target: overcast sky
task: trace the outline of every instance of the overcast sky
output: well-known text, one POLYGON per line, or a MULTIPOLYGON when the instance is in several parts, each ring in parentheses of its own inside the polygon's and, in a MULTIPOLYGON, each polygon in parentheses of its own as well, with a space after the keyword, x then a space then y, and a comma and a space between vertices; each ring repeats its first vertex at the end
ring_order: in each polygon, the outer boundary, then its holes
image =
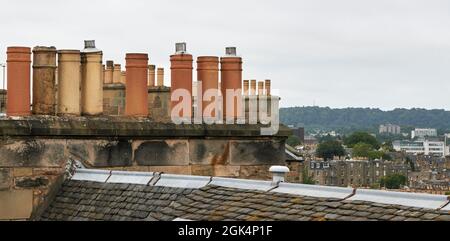
MULTIPOLYGON (((374 107, 384 109, 421 107, 428 108, 450 109, 450 0, 338 0, 292 0, 288 1, 238 0, 215 1, 209 0, 150 1, 146 0, 109 1, 91 0, 38 1, 2 0, 0 4, 0 62, 6 62, 6 46, 21 45, 32 47, 38 45, 52 45, 60 49, 83 49, 83 39, 95 39, 98 48, 104 50, 104 60, 111 59, 123 65, 126 52, 149 52, 150 62, 169 70, 169 55, 173 53, 175 42, 185 41, 189 52, 195 57, 201 55, 223 55, 225 46, 236 46, 244 62, 243 79, 272 79, 273 88, 279 89, 283 106, 310 106, 314 103, 319 106, 341 107, 374 107)), ((171 82, 166 74, 166 85, 171 82)))

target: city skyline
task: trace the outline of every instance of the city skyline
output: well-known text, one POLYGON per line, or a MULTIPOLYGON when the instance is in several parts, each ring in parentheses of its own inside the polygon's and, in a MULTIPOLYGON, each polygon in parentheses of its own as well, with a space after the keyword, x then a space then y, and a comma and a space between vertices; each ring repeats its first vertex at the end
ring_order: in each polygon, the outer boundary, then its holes
MULTIPOLYGON (((187 42, 187 50, 195 56, 204 55, 222 56, 226 46, 235 46, 244 63, 243 79, 271 79, 273 88, 282 96, 281 107, 298 106, 329 106, 333 108, 360 107, 379 108, 383 110, 402 108, 450 109, 446 91, 450 86, 448 80, 450 76, 450 34, 448 27, 450 20, 447 10, 450 6, 447 1, 379 1, 375 2, 357 1, 317 1, 313 2, 301 1, 239 1, 229 1, 225 7, 206 1, 195 1, 191 2, 175 1, 169 3, 149 1, 107 1, 93 1, 55 1, 7 1, 0 10, 0 23, 2 35, 0 62, 6 62, 5 46, 20 45, 32 47, 38 45, 53 45, 60 49, 82 49, 84 39, 95 39, 98 47, 104 51, 103 62, 110 59, 123 65, 126 52, 142 52, 149 53, 150 62, 169 69, 169 55, 173 53, 175 42, 187 42)), ((165 83, 170 84, 170 76, 167 72, 165 83)))

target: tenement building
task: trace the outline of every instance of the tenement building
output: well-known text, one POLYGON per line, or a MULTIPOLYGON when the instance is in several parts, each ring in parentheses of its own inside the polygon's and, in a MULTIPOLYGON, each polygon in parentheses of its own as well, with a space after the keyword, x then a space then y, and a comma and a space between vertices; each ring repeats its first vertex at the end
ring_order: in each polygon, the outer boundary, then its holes
POLYGON ((317 184, 324 185, 348 187, 346 186, 369 187, 380 182, 381 178, 394 173, 401 174, 406 177, 408 174, 408 166, 396 164, 392 161, 378 160, 342 160, 320 161, 316 161, 312 160, 305 164, 308 169, 308 174, 315 180, 317 184))

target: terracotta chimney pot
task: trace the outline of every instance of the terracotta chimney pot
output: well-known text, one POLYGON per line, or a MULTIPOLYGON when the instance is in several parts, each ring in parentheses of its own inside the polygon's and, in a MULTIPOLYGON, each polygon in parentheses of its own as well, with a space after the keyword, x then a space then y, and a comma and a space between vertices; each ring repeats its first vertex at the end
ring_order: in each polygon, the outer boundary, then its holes
POLYGON ((113 61, 109 60, 107 61, 106 62, 106 66, 104 82, 105 84, 109 84, 113 83, 113 79, 114 65, 113 61))
POLYGON ((148 65, 148 86, 152 86, 151 87, 155 86, 155 65, 148 65))
POLYGON ((59 81, 58 88, 58 114, 80 115, 80 102, 81 96, 80 92, 81 74, 81 56, 79 50, 58 50, 58 77, 59 81))
POLYGON ((251 80, 250 83, 251 87, 250 91, 250 95, 256 95, 256 80, 251 80))
POLYGON ((163 86, 164 84, 164 68, 157 68, 157 86, 163 86))
POLYGON ((265 82, 265 94, 268 96, 272 95, 271 94, 271 81, 270 79, 266 79, 265 82))
POLYGON ((226 118, 236 118, 244 115, 241 113, 242 89, 241 85, 242 81, 242 61, 241 57, 236 57, 236 51, 234 47, 226 47, 226 56, 221 57, 220 61, 221 67, 221 90, 223 98, 223 116, 226 118), (234 111, 232 112, 227 111, 227 107, 226 102, 227 102, 226 91, 228 88, 234 91, 238 91, 238 97, 233 102, 234 107, 234 111))
MULTIPOLYGON (((219 58, 215 56, 199 56, 197 59, 197 81, 201 81, 202 85, 202 93, 200 93, 203 97, 207 90, 212 89, 216 92, 218 92, 219 66, 219 58)), ((210 118, 215 116, 214 112, 205 114, 204 111, 209 104, 219 101, 217 99, 213 101, 207 101, 203 100, 202 105, 202 109, 203 117, 210 118)), ((218 93, 215 94, 218 96, 218 93)))
POLYGON ((56 79, 55 75, 56 71, 56 52, 57 52, 55 47, 44 47, 38 46, 33 48, 33 105, 32 112, 33 114, 52 115, 56 114, 56 100, 55 96, 56 92, 56 79))
POLYGON ((148 65, 148 54, 142 53, 126 53, 126 99, 125 114, 128 116, 141 116, 143 117, 148 115, 148 94, 147 87, 148 65))
POLYGON ((31 54, 31 48, 27 47, 7 47, 7 87, 8 85, 7 94, 7 107, 6 114, 9 116, 27 116, 31 114, 30 109, 30 76, 31 54))
POLYGON ((249 93, 249 80, 243 80, 244 95, 246 95, 246 97, 249 93))
POLYGON ((81 82, 81 111, 83 115, 99 115, 103 113, 103 92, 102 69, 102 51, 95 49, 95 45, 91 48, 97 50, 95 51, 90 50, 86 52, 81 53, 81 67, 82 71, 81 82))
POLYGON ((126 71, 121 71, 121 79, 120 83, 125 85, 126 83, 126 71))
POLYGON ((262 81, 258 81, 258 95, 263 95, 264 93, 264 82, 262 81))
MULTIPOLYGON (((193 59, 191 54, 187 54, 186 51, 185 46, 183 47, 179 42, 176 46, 176 54, 170 56, 171 66, 171 97, 173 92, 179 89, 183 89, 188 91, 191 98, 190 100, 182 100, 184 101, 188 101, 189 106, 192 106, 192 79, 193 59)), ((192 115, 192 111, 189 111, 189 113, 183 113, 180 110, 179 117, 185 117, 190 118, 192 115)), ((181 101, 171 101, 171 109, 179 103, 181 101)))
POLYGON ((113 71, 113 83, 115 84, 120 83, 121 73, 121 65, 119 64, 114 64, 113 71))

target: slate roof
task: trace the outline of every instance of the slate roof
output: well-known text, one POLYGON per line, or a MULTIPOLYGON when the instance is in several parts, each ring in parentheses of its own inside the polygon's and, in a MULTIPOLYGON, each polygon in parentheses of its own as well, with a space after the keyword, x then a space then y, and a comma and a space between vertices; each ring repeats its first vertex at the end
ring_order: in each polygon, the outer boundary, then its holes
MULTIPOLYGON (((173 180, 169 183, 167 177, 160 176, 156 179, 166 180, 164 186, 158 186, 158 180, 150 181, 146 184, 108 182, 109 177, 103 181, 93 179, 98 173, 94 176, 66 180, 55 198, 38 220, 135 220, 150 221, 159 220, 170 221, 175 219, 204 220, 298 220, 306 221, 333 220, 353 221, 374 220, 389 220, 394 221, 413 220, 441 220, 450 221, 450 211, 444 204, 439 210, 427 208, 358 200, 349 200, 352 198, 331 198, 326 195, 317 195, 312 192, 306 192, 309 196, 292 193, 275 192, 273 187, 267 190, 263 188, 252 188, 252 181, 236 179, 227 180, 237 187, 242 181, 242 188, 227 187, 224 179, 210 180, 198 186, 199 180, 209 180, 200 178, 192 185, 192 180, 185 179, 184 183, 182 179, 190 176, 174 175, 167 176, 173 180), (182 187, 176 187, 178 182, 173 182, 174 177, 182 181, 182 187), (220 182, 226 186, 214 185, 220 182)), ((319 186, 311 186, 324 192, 332 190, 319 186)), ((400 198, 402 194, 394 192, 387 192, 392 196, 400 198)), ((255 183, 261 187, 268 182, 255 183)), ((300 184, 289 184, 295 186, 300 184)), ((126 178, 121 181, 126 182, 126 178)))

